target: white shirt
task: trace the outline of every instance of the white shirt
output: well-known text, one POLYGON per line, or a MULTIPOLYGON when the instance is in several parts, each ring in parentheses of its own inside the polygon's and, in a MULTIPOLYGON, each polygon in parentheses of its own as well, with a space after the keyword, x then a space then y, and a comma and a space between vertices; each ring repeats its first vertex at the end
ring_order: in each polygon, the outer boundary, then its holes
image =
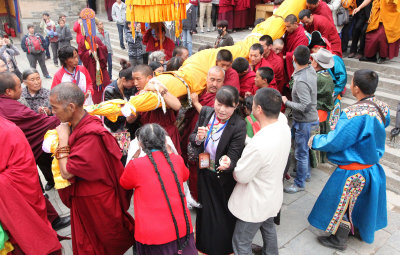
POLYGON ((276 216, 281 207, 283 199, 283 175, 289 155, 291 143, 291 135, 289 125, 288 127, 286 117, 282 114, 280 114, 278 121, 263 128, 252 138, 250 142, 245 148, 234 170, 233 175, 237 183, 228 202, 228 207, 233 215, 243 221, 256 223, 264 221, 271 217, 276 216))

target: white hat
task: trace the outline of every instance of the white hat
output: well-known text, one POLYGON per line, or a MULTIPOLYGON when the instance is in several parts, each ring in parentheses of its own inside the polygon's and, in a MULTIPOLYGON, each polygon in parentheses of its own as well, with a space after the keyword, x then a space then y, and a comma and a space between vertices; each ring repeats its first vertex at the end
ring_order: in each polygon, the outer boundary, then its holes
POLYGON ((311 54, 312 58, 323 68, 325 69, 329 69, 333 67, 334 66, 334 62, 333 55, 330 51, 326 50, 328 49, 320 48, 317 53, 315 53, 311 54))

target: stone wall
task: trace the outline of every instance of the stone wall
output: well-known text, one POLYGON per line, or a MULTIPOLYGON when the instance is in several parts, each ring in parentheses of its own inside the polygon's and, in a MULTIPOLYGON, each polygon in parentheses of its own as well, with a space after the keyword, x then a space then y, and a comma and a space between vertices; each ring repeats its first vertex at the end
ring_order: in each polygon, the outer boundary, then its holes
POLYGON ((20 37, 27 32, 27 25, 32 23, 36 27, 35 31, 40 33, 39 25, 41 21, 43 12, 47 12, 50 14, 50 18, 54 21, 57 22, 59 15, 63 14, 67 15, 67 21, 72 29, 73 24, 76 20, 81 10, 86 7, 86 0, 19 0, 20 13, 21 21, 21 32, 20 37))

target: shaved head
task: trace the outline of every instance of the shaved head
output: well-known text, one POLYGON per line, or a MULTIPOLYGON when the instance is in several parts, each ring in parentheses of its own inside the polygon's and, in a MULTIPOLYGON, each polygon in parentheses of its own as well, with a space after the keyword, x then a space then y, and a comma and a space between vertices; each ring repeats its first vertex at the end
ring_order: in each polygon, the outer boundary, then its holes
POLYGON ((57 102, 62 104, 65 106, 71 103, 79 107, 83 106, 85 100, 85 96, 81 89, 75 84, 70 82, 66 82, 58 85, 53 88, 50 93, 50 96, 55 96, 57 102))
POLYGON ((285 19, 284 22, 289 22, 287 23, 294 24, 298 22, 296 21, 298 21, 296 16, 293 14, 288 15, 285 19))

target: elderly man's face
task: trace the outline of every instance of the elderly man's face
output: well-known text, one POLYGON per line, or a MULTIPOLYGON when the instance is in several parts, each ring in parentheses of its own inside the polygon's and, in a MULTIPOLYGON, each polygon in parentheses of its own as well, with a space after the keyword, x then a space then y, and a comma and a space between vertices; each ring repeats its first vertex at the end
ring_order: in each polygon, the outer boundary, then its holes
POLYGON ((181 56, 180 56, 183 60, 184 62, 189 56, 189 51, 187 49, 183 49, 182 52, 181 56))
POLYGON ((73 114, 72 107, 71 109, 70 105, 66 105, 61 102, 58 102, 57 100, 57 96, 58 95, 54 94, 50 96, 50 102, 52 109, 52 113, 62 122, 69 122, 72 120, 73 114))
POLYGON ((209 73, 207 77, 207 92, 211 93, 215 93, 223 86, 224 80, 224 73, 222 72, 217 71, 213 71, 209 73))
POLYGON ((280 54, 283 50, 284 45, 280 44, 275 44, 272 46, 272 50, 277 54, 280 54))

